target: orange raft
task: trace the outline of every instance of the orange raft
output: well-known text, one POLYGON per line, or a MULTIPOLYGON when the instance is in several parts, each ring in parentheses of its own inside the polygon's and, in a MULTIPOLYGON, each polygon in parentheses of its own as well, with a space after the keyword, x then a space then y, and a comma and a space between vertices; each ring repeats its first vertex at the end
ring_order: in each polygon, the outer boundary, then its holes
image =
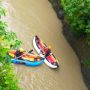
MULTIPOLYGON (((34 61, 34 59, 37 59, 39 61, 42 57, 39 56, 34 54, 23 52, 23 53, 20 57, 25 60, 34 61)), ((11 50, 8 52, 8 56, 9 55, 14 58, 15 56, 16 58, 15 54, 16 50, 11 50)))

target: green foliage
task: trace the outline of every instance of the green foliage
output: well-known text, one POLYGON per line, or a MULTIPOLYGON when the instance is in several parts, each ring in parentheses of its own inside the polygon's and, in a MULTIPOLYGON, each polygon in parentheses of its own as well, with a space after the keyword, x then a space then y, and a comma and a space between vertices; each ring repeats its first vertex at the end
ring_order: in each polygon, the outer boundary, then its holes
POLYGON ((4 40, 2 44, 7 47, 11 47, 12 46, 14 48, 18 48, 20 46, 21 42, 22 41, 17 40, 16 34, 13 32, 6 32, 4 36, 3 34, 3 40, 4 40))
POLYGON ((86 67, 90 68, 90 58, 86 58, 83 62, 83 63, 86 67))
POLYGON ((7 24, 5 22, 1 21, 0 22, 0 36, 5 35, 6 31, 5 30, 7 26, 7 24))
POLYGON ((10 63, 6 64, 6 61, 5 64, 4 62, 0 68, 0 90, 19 90, 19 88, 18 88, 16 83, 17 83, 16 79, 13 73, 13 69, 12 71, 11 67, 12 69, 11 65, 8 64, 10 63))
POLYGON ((0 16, 5 16, 7 14, 5 13, 6 11, 1 5, 0 7, 0 16))
POLYGON ((7 52, 12 48, 18 48, 20 46, 21 42, 21 41, 18 40, 15 33, 11 32, 8 32, 7 27, 8 27, 6 22, 2 21, 1 18, 3 16, 5 16, 5 9, 3 9, 0 5, 0 90, 20 90, 17 85, 17 81, 14 75, 13 70, 10 62, 10 58, 11 60, 10 56, 7 55, 7 52))
POLYGON ((90 0, 61 0, 61 5, 63 6, 66 18, 70 25, 73 32, 78 36, 85 36, 87 40, 88 44, 90 44, 90 11, 89 13, 90 9, 90 0))

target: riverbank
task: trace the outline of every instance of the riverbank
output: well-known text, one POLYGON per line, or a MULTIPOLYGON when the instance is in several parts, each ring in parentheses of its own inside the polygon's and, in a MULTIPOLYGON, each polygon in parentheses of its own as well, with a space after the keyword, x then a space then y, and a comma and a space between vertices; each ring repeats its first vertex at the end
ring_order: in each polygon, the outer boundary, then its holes
POLYGON ((82 62, 88 57, 90 56, 90 47, 88 47, 84 39, 83 38, 81 39, 76 38, 70 30, 70 28, 67 22, 65 21, 64 16, 64 12, 62 6, 60 7, 58 0, 49 0, 51 3, 54 9, 57 14, 57 16, 61 21, 62 19, 63 29, 63 34, 73 49, 77 55, 80 61, 82 74, 83 76, 83 78, 89 90, 90 90, 90 69, 85 66, 84 66, 82 62))
POLYGON ((17 38, 15 33, 11 32, 6 28, 8 28, 8 24, 5 20, 6 16, 7 16, 6 9, 3 5, 3 0, 0 0, 0 90, 21 90, 18 86, 18 82, 16 77, 15 76, 15 72, 14 74, 13 69, 11 63, 11 58, 8 54, 8 52, 11 48, 12 45, 12 48, 18 48, 19 46, 19 42, 18 38, 17 38))

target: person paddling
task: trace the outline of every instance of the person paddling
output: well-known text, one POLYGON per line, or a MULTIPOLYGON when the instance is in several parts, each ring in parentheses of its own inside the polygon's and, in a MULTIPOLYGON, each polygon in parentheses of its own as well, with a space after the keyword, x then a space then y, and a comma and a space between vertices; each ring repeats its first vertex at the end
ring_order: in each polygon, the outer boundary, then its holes
POLYGON ((46 50, 45 56, 46 58, 49 54, 50 56, 51 50, 51 46, 47 47, 46 50))
POLYGON ((51 46, 47 46, 49 47, 44 47, 44 52, 41 50, 39 54, 43 54, 45 58, 49 55, 50 55, 51 51, 51 46))
POLYGON ((17 58, 21 60, 22 58, 23 53, 24 55, 24 51, 21 47, 18 51, 17 49, 15 53, 15 58, 17 58))

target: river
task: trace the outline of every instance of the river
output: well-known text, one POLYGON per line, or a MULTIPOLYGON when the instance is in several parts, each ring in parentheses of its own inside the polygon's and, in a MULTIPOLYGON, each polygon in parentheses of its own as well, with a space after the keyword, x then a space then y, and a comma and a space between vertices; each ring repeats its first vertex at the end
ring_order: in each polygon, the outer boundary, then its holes
POLYGON ((21 65, 14 65, 13 63, 15 73, 17 77, 19 80, 19 85, 22 89, 23 90, 87 90, 87 89, 83 81, 82 75, 81 73, 80 64, 78 59, 75 53, 70 46, 66 40, 62 33, 62 26, 61 21, 57 18, 56 14, 53 9, 51 5, 48 1, 49 0, 5 0, 5 4, 9 13, 8 12, 7 20, 9 24, 9 29, 10 29, 16 33, 18 38, 23 42, 22 45, 23 48, 28 51, 33 48, 32 41, 33 37, 36 35, 38 35, 47 45, 51 45, 52 49, 52 51, 59 60, 60 67, 56 70, 51 69, 45 64, 40 65, 42 66, 34 67, 28 67, 21 65))

